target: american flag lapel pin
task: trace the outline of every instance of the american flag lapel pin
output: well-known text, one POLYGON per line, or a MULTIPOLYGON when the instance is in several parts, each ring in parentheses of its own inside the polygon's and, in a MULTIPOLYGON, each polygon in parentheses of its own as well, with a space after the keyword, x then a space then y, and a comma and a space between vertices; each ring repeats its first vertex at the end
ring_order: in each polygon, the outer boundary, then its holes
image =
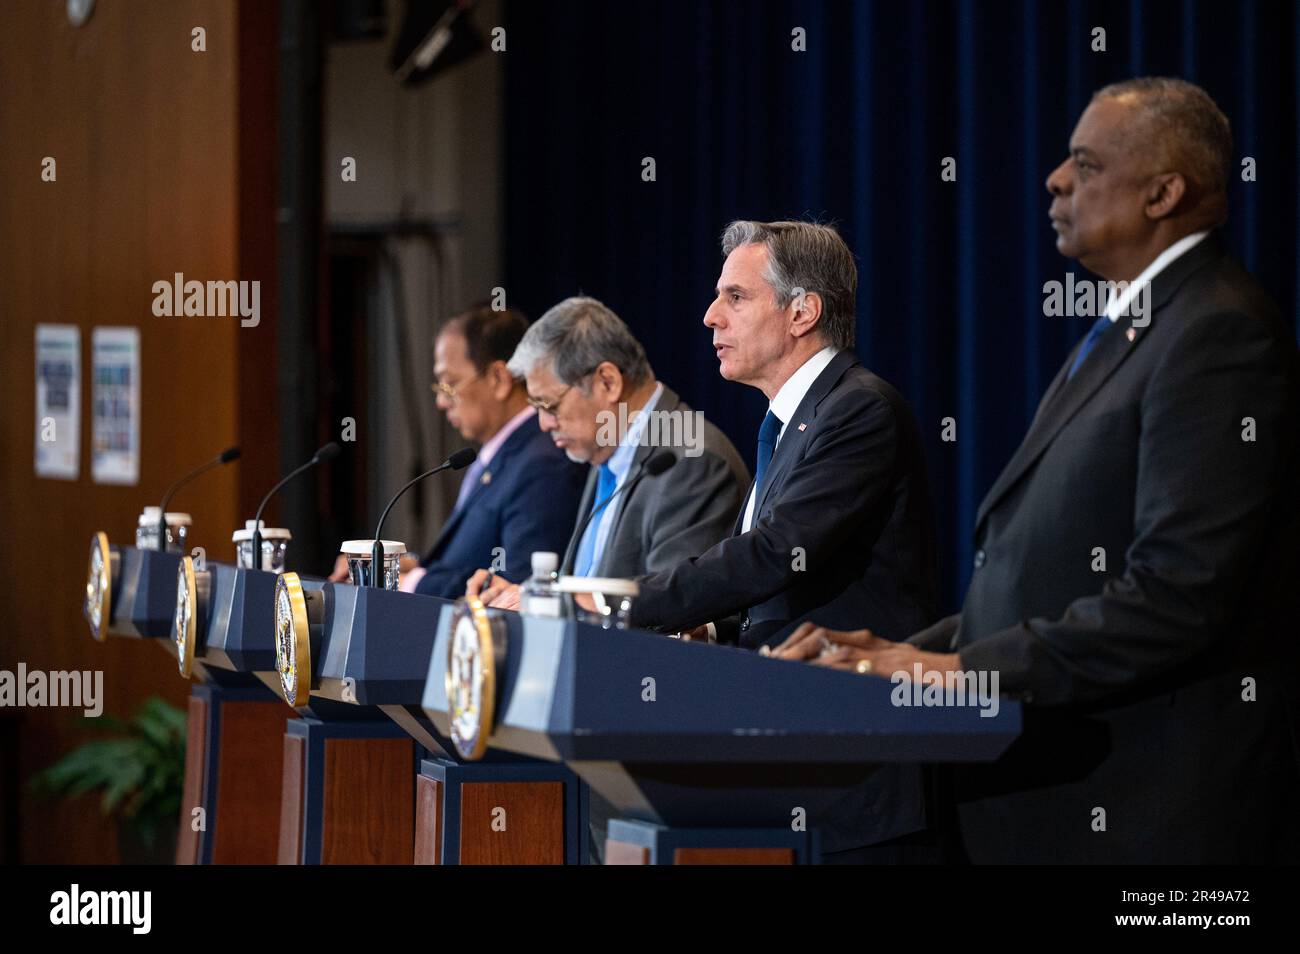
POLYGON ((804 432, 807 426, 805 422, 801 422, 798 427, 799 432, 804 432))

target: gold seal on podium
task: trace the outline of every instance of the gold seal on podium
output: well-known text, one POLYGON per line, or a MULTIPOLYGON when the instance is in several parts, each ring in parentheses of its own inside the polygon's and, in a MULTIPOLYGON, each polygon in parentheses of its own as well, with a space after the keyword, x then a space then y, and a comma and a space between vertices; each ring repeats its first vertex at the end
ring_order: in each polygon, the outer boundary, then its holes
POLYGON ((98 531, 92 538, 90 550, 83 614, 87 621, 92 637, 98 641, 105 641, 111 616, 111 558, 107 534, 98 531))
POLYGON ((197 589, 194 563, 192 557, 186 556, 181 559, 178 569, 176 605, 173 627, 173 639, 176 647, 179 671, 182 677, 190 678, 195 649, 197 621, 196 622, 197 589))
POLYGON ((455 605, 449 636, 445 686, 449 712, 451 738, 459 754, 465 759, 478 760, 484 755, 494 721, 497 689, 497 668, 505 646, 504 620, 499 614, 491 613, 475 596, 455 605))
POLYGON ((277 578, 275 600, 275 634, 277 665, 284 697, 289 705, 296 708, 308 704, 311 681, 310 634, 306 601, 298 574, 286 571, 277 578))

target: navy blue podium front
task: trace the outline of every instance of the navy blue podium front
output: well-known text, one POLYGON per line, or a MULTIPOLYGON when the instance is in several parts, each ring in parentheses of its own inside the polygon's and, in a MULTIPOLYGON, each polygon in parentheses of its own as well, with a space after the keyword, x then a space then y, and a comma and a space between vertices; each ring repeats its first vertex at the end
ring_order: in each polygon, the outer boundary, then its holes
MULTIPOLYGON (((607 630, 573 621, 526 618, 500 613, 504 634, 497 652, 495 711, 482 713, 491 748, 565 763, 614 808, 623 823, 616 828, 632 841, 612 847, 621 858, 628 843, 639 862, 671 863, 678 851, 712 848, 737 861, 735 851, 775 852, 790 861, 816 860, 817 806, 825 805, 882 763, 994 761, 1020 733, 1020 704, 1001 698, 995 708, 973 705, 901 706, 892 681, 765 657, 755 653, 636 631, 607 630), (807 808, 804 828, 792 823, 792 809, 807 808), (657 858, 653 849, 659 843, 676 847, 657 858)), ((454 612, 444 609, 425 687, 424 710, 441 733, 450 732, 453 702, 446 691, 454 612)))

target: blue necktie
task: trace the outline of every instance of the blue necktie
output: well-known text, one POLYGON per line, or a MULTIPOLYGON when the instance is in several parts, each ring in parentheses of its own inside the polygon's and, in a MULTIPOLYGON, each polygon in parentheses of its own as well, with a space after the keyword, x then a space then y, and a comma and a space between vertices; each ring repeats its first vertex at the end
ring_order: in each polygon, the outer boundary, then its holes
MULTIPOLYGON (((602 512, 593 517, 584 534, 575 563, 575 576, 589 576, 596 561, 595 547, 600 525, 606 515, 602 512)), ((617 477, 607 463, 599 466, 597 487, 593 499, 593 510, 612 495, 616 488, 617 477)))
POLYGON ((1113 323, 1107 316, 1103 315, 1090 330, 1076 356, 1067 376, 1067 380, 1072 378, 1088 354, 1101 336, 1113 323))
POLYGON ((755 476, 755 498, 761 491, 764 475, 773 456, 775 448, 783 423, 770 409, 766 415, 761 425, 758 437, 755 476))

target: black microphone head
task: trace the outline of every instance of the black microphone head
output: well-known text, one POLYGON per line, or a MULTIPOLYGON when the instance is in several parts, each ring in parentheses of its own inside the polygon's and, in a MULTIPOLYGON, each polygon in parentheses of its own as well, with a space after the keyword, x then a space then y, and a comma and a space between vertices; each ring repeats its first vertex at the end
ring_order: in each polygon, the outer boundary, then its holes
POLYGON ((462 448, 451 455, 446 462, 450 469, 455 470, 459 470, 469 466, 477 458, 477 452, 470 448, 462 448))
POLYGON ((663 473, 675 465, 677 461, 677 457, 669 451, 660 451, 649 458, 646 463, 644 469, 645 473, 651 476, 656 476, 663 473))
POLYGON ((240 458, 241 451, 239 446, 232 446, 222 451, 219 457, 220 463, 225 464, 240 458))
POLYGON ((332 460, 341 453, 341 446, 336 442, 331 441, 319 449, 314 456, 313 461, 318 464, 332 460))

